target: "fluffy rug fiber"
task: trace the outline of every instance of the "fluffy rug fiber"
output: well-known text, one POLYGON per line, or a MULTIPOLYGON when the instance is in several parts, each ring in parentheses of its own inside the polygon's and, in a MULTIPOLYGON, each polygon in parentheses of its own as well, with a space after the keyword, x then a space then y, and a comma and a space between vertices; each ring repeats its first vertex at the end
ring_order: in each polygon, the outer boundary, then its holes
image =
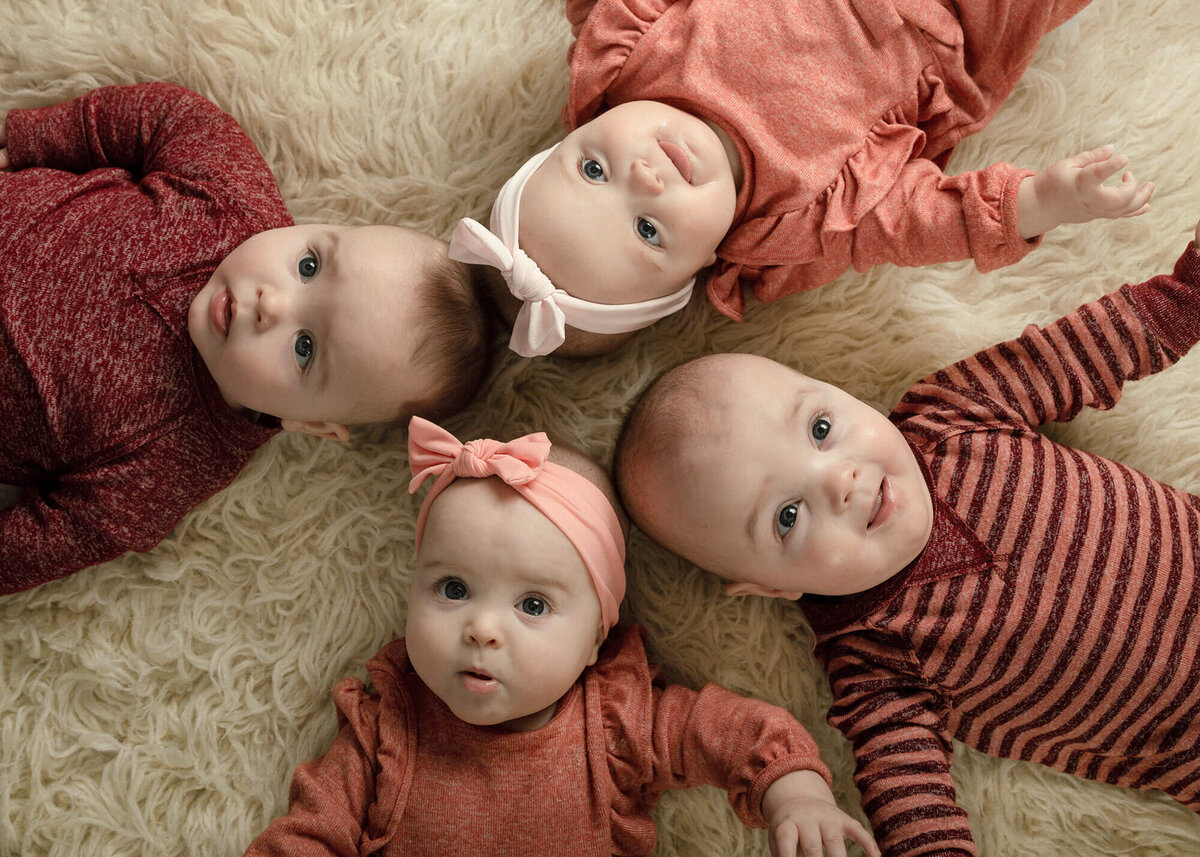
MULTIPOLYGON (((265 446, 230 489, 196 509, 150 554, 128 556, 36 590, 0 599, 0 853, 32 855, 236 855, 284 807, 293 766, 324 751, 336 731, 329 689, 403 629, 416 502, 408 495, 403 431, 374 429, 344 445, 284 435, 265 446)), ((272 165, 298 221, 401 222, 447 238, 459 215, 484 216, 500 183, 527 155, 559 138, 569 34, 560 0, 0 0, 0 110, 53 103, 105 84, 171 79, 204 93, 237 117, 272 165)), ((755 307, 741 326, 725 321, 701 301, 642 334, 617 355, 587 363, 501 355, 486 394, 448 426, 461 436, 510 436, 541 428, 608 461, 623 412, 636 394, 663 369, 708 350, 752 350, 804 368, 887 410, 915 378, 1037 321, 1047 321, 1114 287, 1170 268, 1200 218, 1200 59, 1200 22, 1194 0, 1097 0, 1073 22, 1047 38, 1015 94, 988 129, 959 146, 951 172, 1005 160, 1034 168, 1110 140, 1130 155, 1135 173, 1158 183, 1152 211, 1141 219, 1061 228, 1021 264, 983 276, 968 263, 904 270, 886 266, 778 304, 755 307)), ((648 626, 653 655, 677 682, 715 681, 790 708, 818 736, 844 806, 858 813, 849 746, 824 721, 828 684, 811 656, 812 635, 794 606, 757 599, 726 600, 714 580, 634 534, 626 615, 648 626)), ((983 855, 1167 855, 1200 854, 1199 818, 1163 796, 1087 783, 1037 766, 987 758, 960 747, 953 772, 983 855)), ((1193 492, 1200 492, 1200 357, 1193 355, 1163 375, 1133 385, 1113 413, 1088 413, 1052 432, 1061 439, 1119 459, 1193 492)), ((766 854, 764 834, 741 829, 718 790, 668 794, 657 812, 661 856, 766 854)))

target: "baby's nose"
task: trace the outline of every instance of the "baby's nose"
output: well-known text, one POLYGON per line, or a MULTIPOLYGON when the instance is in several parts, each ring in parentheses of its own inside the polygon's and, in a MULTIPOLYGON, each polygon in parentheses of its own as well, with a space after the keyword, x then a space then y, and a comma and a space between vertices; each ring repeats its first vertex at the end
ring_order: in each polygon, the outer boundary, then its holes
POLYGON ((849 506, 857 479, 857 467, 851 462, 837 462, 830 465, 825 471, 825 486, 830 503, 835 510, 841 510, 849 506))
POLYGON ((256 325, 261 330, 265 330, 279 321, 286 309, 286 298, 279 290, 267 285, 260 285, 257 289, 256 314, 257 312, 256 325))
POLYGON ((631 170, 631 182, 635 187, 644 192, 652 194, 659 194, 663 189, 663 183, 657 173, 645 159, 636 159, 633 164, 631 170))

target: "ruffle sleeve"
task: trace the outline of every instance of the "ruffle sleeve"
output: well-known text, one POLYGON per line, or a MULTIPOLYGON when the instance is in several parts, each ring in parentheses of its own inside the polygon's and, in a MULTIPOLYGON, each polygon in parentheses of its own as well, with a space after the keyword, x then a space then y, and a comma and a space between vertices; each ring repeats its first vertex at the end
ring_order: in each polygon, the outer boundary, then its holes
POLYGON ((922 130, 887 116, 873 126, 862 148, 847 161, 833 182, 805 208, 749 220, 734 229, 721 246, 707 284, 709 298, 717 309, 739 322, 744 315, 746 288, 760 301, 768 302, 830 283, 852 266, 862 272, 877 264, 920 266, 971 258, 982 273, 1018 262, 1041 242, 1040 236, 1027 240, 1021 236, 1017 219, 1017 193, 1020 182, 1034 173, 1001 162, 980 170, 947 177, 933 160, 918 156, 926 141, 922 130))
POLYGON ((373 853, 395 837, 402 818, 413 776, 412 760, 416 758, 417 731, 413 713, 404 684, 404 675, 411 671, 404 640, 397 639, 387 645, 366 664, 376 693, 370 693, 357 678, 346 679, 334 689, 333 696, 338 709, 339 723, 347 722, 353 726, 357 738, 369 756, 374 758, 376 771, 375 800, 369 804, 361 854, 373 853))
POLYGON ((567 103, 562 112, 562 123, 569 132, 593 118, 603 109, 607 95, 624 69, 630 55, 641 38, 676 0, 595 0, 582 22, 580 13, 587 8, 588 3, 572 1, 568 7, 568 18, 577 37, 568 52, 570 79, 567 103))
POLYGON ((656 827, 649 814, 657 800, 657 795, 648 794, 643 787, 653 779, 653 755, 649 752, 654 716, 654 687, 664 685, 661 670, 648 664, 644 645, 645 631, 639 626, 633 626, 607 644, 597 662, 587 673, 585 685, 589 746, 593 749, 591 762, 595 771, 607 771, 612 840, 615 854, 638 854, 651 852, 657 841, 656 827))
POLYGON ((925 133, 892 110, 869 129, 861 147, 846 160, 831 182, 808 203, 796 209, 750 217, 731 230, 718 249, 718 259, 710 272, 707 286, 709 298, 719 311, 740 322, 745 310, 744 286, 752 289, 759 301, 768 301, 830 283, 851 265, 848 236, 894 185, 905 166, 925 148, 925 133))

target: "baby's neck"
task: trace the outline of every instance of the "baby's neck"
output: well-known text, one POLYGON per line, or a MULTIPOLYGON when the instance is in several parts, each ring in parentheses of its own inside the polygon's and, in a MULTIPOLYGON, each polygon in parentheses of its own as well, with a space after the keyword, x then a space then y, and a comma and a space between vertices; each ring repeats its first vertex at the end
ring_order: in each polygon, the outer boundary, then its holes
POLYGON ((740 154, 732 138, 721 127, 709 120, 703 119, 705 123, 715 132, 723 147, 727 156, 736 188, 740 191, 744 173, 740 154))

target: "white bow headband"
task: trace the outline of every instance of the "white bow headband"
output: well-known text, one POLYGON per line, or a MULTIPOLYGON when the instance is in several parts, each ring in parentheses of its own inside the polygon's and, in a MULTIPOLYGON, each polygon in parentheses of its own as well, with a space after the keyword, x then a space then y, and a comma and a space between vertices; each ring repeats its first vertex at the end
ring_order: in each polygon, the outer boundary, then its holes
POLYGON ((689 301, 696 278, 691 279, 677 292, 655 299, 629 304, 601 304, 577 298, 558 288, 519 247, 519 205, 522 192, 529 179, 557 146, 534 155, 502 186, 491 212, 491 230, 471 218, 460 219, 450 240, 449 257, 457 261, 490 265, 500 271, 511 293, 524 303, 515 320, 509 347, 523 357, 548 355, 564 342, 567 324, 584 331, 603 334, 624 333, 640 329, 683 308, 689 301))

